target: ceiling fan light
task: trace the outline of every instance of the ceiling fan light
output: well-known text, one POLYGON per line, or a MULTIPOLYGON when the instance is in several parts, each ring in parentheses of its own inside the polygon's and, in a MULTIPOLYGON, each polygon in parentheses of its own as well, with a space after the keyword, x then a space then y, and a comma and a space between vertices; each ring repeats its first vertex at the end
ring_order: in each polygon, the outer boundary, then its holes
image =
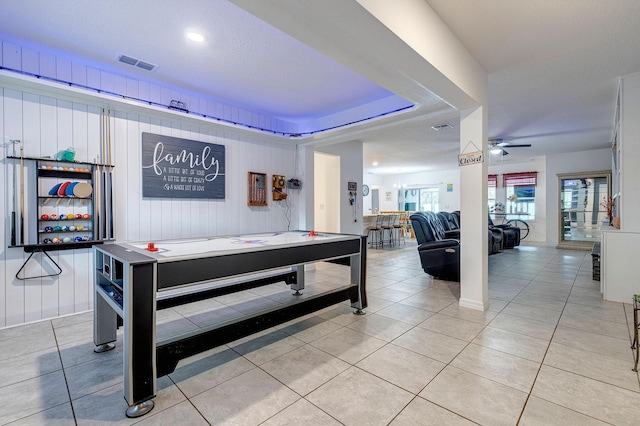
POLYGON ((501 154, 503 150, 502 149, 498 147, 495 147, 490 150, 490 153, 496 155, 501 154))

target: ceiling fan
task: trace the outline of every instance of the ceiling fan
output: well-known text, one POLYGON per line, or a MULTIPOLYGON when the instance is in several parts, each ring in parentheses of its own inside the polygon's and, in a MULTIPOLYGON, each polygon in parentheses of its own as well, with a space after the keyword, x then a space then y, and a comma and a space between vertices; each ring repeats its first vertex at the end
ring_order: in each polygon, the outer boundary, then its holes
POLYGON ((506 147, 512 148, 525 147, 531 147, 531 144, 513 144, 506 142, 500 138, 488 139, 489 152, 496 155, 500 154, 503 156, 509 153, 503 149, 506 147))

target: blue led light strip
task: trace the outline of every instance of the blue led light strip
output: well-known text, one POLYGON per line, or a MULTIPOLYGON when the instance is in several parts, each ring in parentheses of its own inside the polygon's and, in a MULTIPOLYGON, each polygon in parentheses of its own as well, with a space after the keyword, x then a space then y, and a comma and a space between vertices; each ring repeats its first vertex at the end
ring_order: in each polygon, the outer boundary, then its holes
MULTIPOLYGON (((232 125, 245 127, 246 128, 272 134, 281 135, 287 137, 299 137, 308 136, 327 131, 334 130, 382 117, 415 107, 413 104, 408 106, 342 124, 308 132, 280 132, 244 123, 237 122, 206 114, 189 111, 184 113, 194 115, 232 125)), ((45 80, 61 84, 66 86, 73 87, 108 95, 128 100, 132 100, 143 104, 165 108, 169 109, 170 105, 166 105, 148 100, 132 97, 117 93, 72 82, 28 72, 16 69, 0 66, 0 70, 4 70, 31 77, 45 80)))

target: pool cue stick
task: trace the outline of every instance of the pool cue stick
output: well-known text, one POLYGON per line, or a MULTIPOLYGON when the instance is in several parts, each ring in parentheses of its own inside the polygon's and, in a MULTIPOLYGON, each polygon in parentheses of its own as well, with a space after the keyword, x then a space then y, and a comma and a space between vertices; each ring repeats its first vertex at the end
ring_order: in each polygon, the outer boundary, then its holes
POLYGON ((101 223, 102 219, 102 213, 101 215, 102 208, 101 197, 102 199, 101 188, 101 164, 103 157, 103 146, 102 148, 104 137, 104 108, 102 108, 101 115, 100 154, 99 158, 96 162, 96 167, 94 187, 96 208, 96 212, 95 214, 96 218, 95 222, 96 228, 94 231, 97 240, 102 240, 102 235, 101 233, 102 227, 101 223))
POLYGON ((24 238, 24 156, 23 145, 21 142, 20 151, 20 235, 20 244, 23 244, 24 238))
POLYGON ((108 135, 107 139, 108 143, 107 151, 108 155, 108 186, 109 208, 109 219, 108 238, 114 238, 113 199, 113 173, 112 151, 111 138, 111 122, 110 109, 108 109, 108 135))
POLYGON ((107 119, 106 109, 103 109, 104 113, 103 130, 102 150, 101 173, 101 191, 102 217, 102 225, 101 232, 104 239, 108 238, 107 231, 107 219, 108 211, 106 201, 106 160, 107 162, 106 153, 106 148, 107 130, 108 126, 107 119))
MULTIPOLYGON (((17 217, 16 212, 18 204, 18 184, 17 177, 18 179, 15 163, 11 162, 11 166, 13 173, 13 208, 11 220, 11 245, 16 247, 17 243, 17 221, 16 223, 17 217)), ((16 140, 10 140, 12 145, 13 153, 13 157, 16 157, 16 140)))
POLYGON ((93 186, 94 205, 93 226, 94 240, 100 240, 99 230, 100 212, 99 214, 100 209, 99 178, 98 160, 96 159, 96 163, 95 167, 93 171, 93 186))
POLYGON ((101 205, 100 214, 101 212, 100 221, 100 234, 103 240, 106 236, 105 229, 105 222, 106 208, 104 196, 104 188, 105 184, 104 179, 105 150, 106 138, 106 111, 104 107, 102 110, 103 115, 102 120, 102 126, 101 149, 101 156, 99 172, 100 176, 100 207, 101 205))

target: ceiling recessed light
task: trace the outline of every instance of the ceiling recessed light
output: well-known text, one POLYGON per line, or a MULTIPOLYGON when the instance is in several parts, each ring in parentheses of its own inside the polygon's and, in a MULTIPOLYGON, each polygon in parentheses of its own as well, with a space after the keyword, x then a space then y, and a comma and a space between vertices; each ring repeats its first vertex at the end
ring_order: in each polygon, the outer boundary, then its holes
POLYGON ((202 34, 194 31, 191 31, 187 33, 187 37, 191 40, 195 42, 203 42, 205 38, 204 37, 202 34))
POLYGON ((378 162, 376 161, 375 161, 371 164, 374 166, 378 166, 378 162))

